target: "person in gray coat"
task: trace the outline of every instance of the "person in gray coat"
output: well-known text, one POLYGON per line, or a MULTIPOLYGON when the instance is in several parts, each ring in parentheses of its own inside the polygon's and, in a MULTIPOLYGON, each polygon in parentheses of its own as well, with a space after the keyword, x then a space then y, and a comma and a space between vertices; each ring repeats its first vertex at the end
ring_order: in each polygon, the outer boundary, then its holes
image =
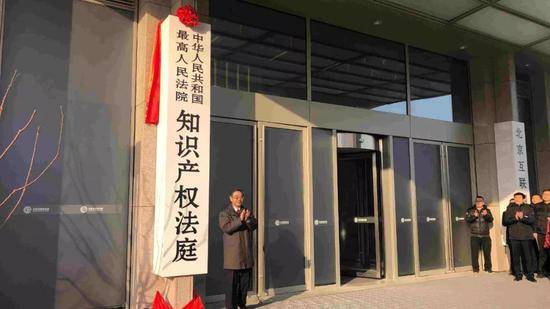
POLYGON ((223 233, 224 267, 226 277, 225 304, 226 308, 236 309, 239 308, 246 308, 246 297, 250 286, 251 280, 252 268, 254 265, 253 242, 253 232, 257 227, 257 222, 253 215, 251 210, 243 207, 244 195, 243 191, 239 189, 234 189, 229 196, 230 203, 219 212, 219 226, 223 233))

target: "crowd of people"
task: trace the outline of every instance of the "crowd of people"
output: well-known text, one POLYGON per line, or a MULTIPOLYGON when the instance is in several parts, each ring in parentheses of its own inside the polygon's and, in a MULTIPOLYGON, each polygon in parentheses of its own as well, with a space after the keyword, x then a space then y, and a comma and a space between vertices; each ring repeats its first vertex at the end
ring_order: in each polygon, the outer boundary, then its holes
MULTIPOLYGON (((550 273, 548 264, 550 253, 550 237, 548 228, 550 224, 550 189, 545 189, 542 194, 532 194, 531 199, 531 204, 526 203, 526 195, 520 192, 515 193, 502 217, 502 224, 507 227, 506 232, 506 240, 510 255, 510 269, 515 281, 521 281, 523 277, 532 282, 536 282, 535 275, 539 278, 549 277, 550 273)), ((474 272, 479 272, 480 268, 478 260, 480 250, 483 251, 484 261, 484 270, 492 273, 491 252, 491 239, 489 233, 494 219, 492 213, 487 207, 482 196, 476 196, 475 205, 467 209, 465 220, 469 223, 471 234, 471 247, 472 267, 474 272)))

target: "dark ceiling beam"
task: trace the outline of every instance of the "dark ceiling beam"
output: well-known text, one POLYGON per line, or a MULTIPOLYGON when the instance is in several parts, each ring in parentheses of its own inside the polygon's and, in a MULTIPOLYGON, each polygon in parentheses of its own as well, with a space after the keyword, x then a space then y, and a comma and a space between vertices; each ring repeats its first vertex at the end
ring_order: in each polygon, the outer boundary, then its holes
POLYGON ((488 4, 482 4, 461 14, 453 18, 448 21, 449 24, 454 24, 458 21, 463 19, 483 9, 489 6, 488 4))

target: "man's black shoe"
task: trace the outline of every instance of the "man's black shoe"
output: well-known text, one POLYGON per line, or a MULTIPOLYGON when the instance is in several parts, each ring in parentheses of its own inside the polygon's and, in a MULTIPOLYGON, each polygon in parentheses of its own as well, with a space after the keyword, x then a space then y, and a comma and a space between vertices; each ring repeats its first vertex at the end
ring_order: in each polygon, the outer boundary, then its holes
POLYGON ((531 276, 527 277, 527 280, 531 282, 537 282, 537 280, 533 277, 535 276, 531 276))
POLYGON ((515 276, 514 281, 521 281, 522 279, 522 277, 520 276, 515 276))
POLYGON ((475 273, 479 273, 479 269, 473 269, 474 274, 475 273))
POLYGON ((547 276, 541 273, 538 273, 537 276, 537 278, 544 278, 547 276))
POLYGON ((490 269, 487 269, 486 271, 487 273, 491 273, 494 272, 490 269))

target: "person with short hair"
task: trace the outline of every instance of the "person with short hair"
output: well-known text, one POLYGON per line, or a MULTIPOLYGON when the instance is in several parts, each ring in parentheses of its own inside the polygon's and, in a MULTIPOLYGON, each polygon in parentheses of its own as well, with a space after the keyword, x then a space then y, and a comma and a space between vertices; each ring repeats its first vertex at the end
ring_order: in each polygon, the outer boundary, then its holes
POLYGON ((547 229, 548 223, 550 220, 550 188, 543 191, 542 196, 538 195, 540 197, 537 199, 531 199, 535 206, 534 208, 535 216, 535 231, 534 236, 535 236, 538 248, 538 263, 537 272, 539 278, 545 277, 550 275, 550 274, 546 266, 546 264, 549 259, 550 253, 550 249, 544 247, 545 238, 548 231, 547 229))
POLYGON ((528 281, 535 282, 534 273, 536 267, 535 263, 535 259, 533 255, 532 241, 533 237, 533 226, 535 222, 534 212, 532 207, 524 202, 526 195, 518 191, 514 195, 514 203, 508 207, 503 216, 503 223, 509 230, 512 253, 514 260, 513 267, 514 281, 522 280, 524 274, 528 281), (525 267, 522 273, 521 261, 525 261, 525 267))
POLYGON ((491 251, 491 240, 489 232, 492 227, 493 217, 490 211, 485 204, 483 197, 478 195, 476 198, 475 205, 467 209, 465 218, 469 225, 471 234, 470 240, 471 246, 471 253, 472 267, 474 272, 479 272, 479 263, 478 258, 480 249, 482 249, 484 258, 484 270, 492 274, 491 251))
MULTIPOLYGON (((509 270, 509 274, 512 275, 513 275, 513 271, 514 257, 512 253, 511 244, 509 236, 509 230, 510 229, 506 228, 505 239, 506 237, 506 244, 508 248, 510 259, 509 270)), ((506 209, 508 209, 508 207, 514 203, 514 199, 512 197, 509 201, 509 203, 506 209)), ((501 222, 504 222, 504 217, 505 211, 502 215, 502 219, 501 222)))
POLYGON ((230 204, 223 208, 219 214, 219 226, 223 232, 224 266, 227 282, 225 297, 225 307, 231 309, 246 308, 246 296, 251 284, 252 268, 254 264, 253 245, 253 232, 257 227, 257 221, 253 216, 251 210, 243 207, 244 197, 244 192, 240 189, 234 189, 229 196, 230 204))

